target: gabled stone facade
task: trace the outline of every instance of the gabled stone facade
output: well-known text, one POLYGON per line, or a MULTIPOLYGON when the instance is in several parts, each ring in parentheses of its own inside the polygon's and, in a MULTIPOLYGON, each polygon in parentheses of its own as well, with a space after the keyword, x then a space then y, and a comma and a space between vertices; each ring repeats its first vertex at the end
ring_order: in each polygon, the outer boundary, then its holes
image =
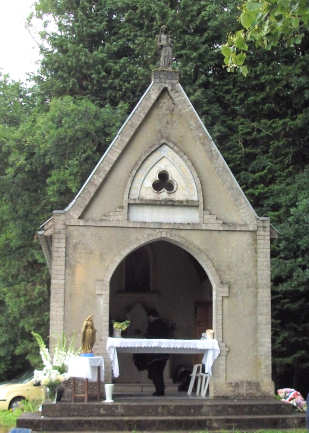
MULTIPOLYGON (((128 334, 142 335, 144 324, 143 309, 156 307, 161 315, 175 324, 175 338, 198 338, 198 325, 205 323, 213 328, 222 353, 216 362, 210 392, 213 397, 253 397, 272 394, 271 367, 270 260, 270 221, 266 218, 259 218, 249 203, 178 81, 178 73, 169 69, 154 70, 151 84, 71 204, 64 211, 55 211, 49 221, 43 225, 39 233, 41 242, 51 273, 50 333, 54 339, 63 332, 68 335, 78 332, 86 315, 93 314, 97 332, 96 353, 105 356, 108 378, 111 373, 105 349, 111 321, 131 316, 136 318, 128 334)), ((131 357, 124 360, 126 373, 118 380, 129 381, 138 380, 131 357)), ((175 357, 170 362, 171 375, 181 364, 193 362, 191 357, 175 357)))

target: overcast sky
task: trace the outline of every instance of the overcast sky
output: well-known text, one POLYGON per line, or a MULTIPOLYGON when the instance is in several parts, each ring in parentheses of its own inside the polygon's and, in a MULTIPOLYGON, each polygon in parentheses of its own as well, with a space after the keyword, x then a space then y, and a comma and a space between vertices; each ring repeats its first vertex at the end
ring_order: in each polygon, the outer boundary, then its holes
POLYGON ((0 0, 0 69, 1 73, 8 73, 12 79, 25 81, 27 72, 35 72, 38 67, 37 63, 39 59, 39 51, 37 45, 28 32, 25 27, 26 18, 30 14, 34 0, 0 0))

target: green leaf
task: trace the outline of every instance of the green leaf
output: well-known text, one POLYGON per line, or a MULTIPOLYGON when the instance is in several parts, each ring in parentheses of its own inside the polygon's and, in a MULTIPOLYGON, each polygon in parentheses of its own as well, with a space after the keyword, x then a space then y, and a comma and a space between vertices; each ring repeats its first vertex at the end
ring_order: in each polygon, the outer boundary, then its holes
POLYGON ((227 57, 231 55, 233 51, 232 48, 227 45, 223 45, 221 48, 221 51, 224 56, 227 57))
POLYGON ((248 51, 248 46, 245 40, 245 36, 243 32, 244 31, 237 31, 234 38, 234 43, 236 47, 240 50, 248 51))
POLYGON ((239 66, 243 65, 244 62, 246 58, 246 54, 243 52, 240 53, 236 55, 235 63, 239 66))
POLYGON ((248 74, 248 67, 245 65, 241 66, 240 67, 240 71, 242 75, 246 77, 248 74))
POLYGON ((248 1, 245 6, 248 11, 251 11, 256 12, 261 10, 262 8, 262 4, 260 2, 254 1, 248 1))
POLYGON ((240 21, 244 28, 248 29, 254 25, 256 23, 257 13, 250 11, 244 10, 240 16, 240 21))
MULTIPOLYGON (((294 29, 298 29, 299 27, 300 22, 298 17, 292 17, 291 20, 291 24, 294 29)), ((309 5, 308 6, 309 8, 309 5)))

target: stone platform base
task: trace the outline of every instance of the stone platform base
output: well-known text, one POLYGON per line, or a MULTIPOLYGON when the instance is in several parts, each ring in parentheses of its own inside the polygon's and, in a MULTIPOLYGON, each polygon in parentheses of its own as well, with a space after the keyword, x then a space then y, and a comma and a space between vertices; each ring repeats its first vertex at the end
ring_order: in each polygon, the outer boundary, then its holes
POLYGON ((143 394, 137 395, 114 395, 114 403, 95 402, 85 403, 73 403, 63 402, 43 405, 42 413, 26 414, 17 419, 17 427, 30 429, 40 432, 47 432, 94 431, 98 432, 159 431, 229 430, 233 430, 284 429, 305 428, 305 415, 298 413, 292 406, 273 399, 267 400, 229 400, 225 399, 215 400, 189 397, 184 393, 177 393, 177 395, 169 395, 162 397, 154 397, 143 394))
MULTIPOLYGON (((114 383, 114 391, 115 395, 122 395, 127 396, 139 394, 141 398, 142 395, 151 396, 155 389, 153 383, 131 383, 133 384, 128 383, 124 384, 125 383, 114 383)), ((167 395, 177 395, 177 384, 167 383, 165 385, 165 391, 167 395)))

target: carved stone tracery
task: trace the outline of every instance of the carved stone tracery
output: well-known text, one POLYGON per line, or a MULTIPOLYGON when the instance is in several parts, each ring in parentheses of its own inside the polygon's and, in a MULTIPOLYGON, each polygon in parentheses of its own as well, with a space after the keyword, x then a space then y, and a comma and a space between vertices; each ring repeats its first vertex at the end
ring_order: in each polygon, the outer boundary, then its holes
POLYGON ((158 174, 157 178, 152 184, 152 188, 158 193, 165 191, 170 194, 175 192, 176 190, 176 182, 172 179, 170 177, 169 172, 165 170, 161 170, 158 174))

